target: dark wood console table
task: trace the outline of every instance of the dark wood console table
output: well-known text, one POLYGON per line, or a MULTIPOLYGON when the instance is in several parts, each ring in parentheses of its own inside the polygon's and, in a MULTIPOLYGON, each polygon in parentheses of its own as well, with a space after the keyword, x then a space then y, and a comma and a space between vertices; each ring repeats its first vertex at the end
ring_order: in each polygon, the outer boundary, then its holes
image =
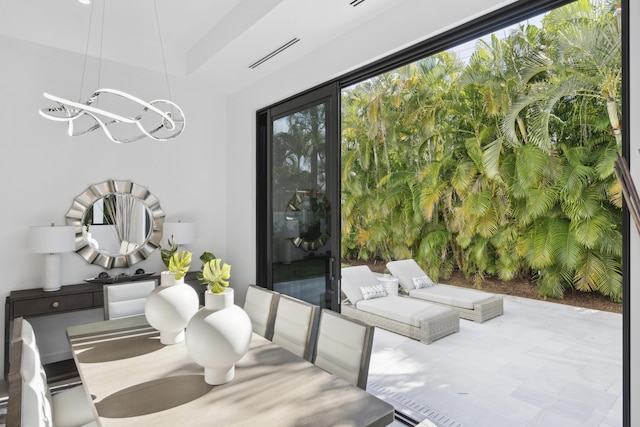
MULTIPOLYGON (((11 291, 5 302, 5 332, 4 377, 7 378, 9 366, 10 352, 11 326, 14 319, 21 316, 26 318, 100 308, 104 307, 103 285, 96 283, 82 283, 62 286, 59 291, 45 292, 41 288, 11 291)), ((51 382, 75 377, 78 373, 72 358, 58 362, 48 364, 44 366, 48 378, 51 382)), ((185 282, 193 287, 199 294, 200 304, 204 306, 204 293, 206 286, 199 283, 196 277, 196 272, 189 272, 185 278, 185 282)), ((159 275, 154 275, 148 278, 160 281, 159 275)))
MULTIPOLYGON (((26 318, 98 308, 102 308, 104 304, 103 297, 103 284, 85 283, 63 286, 59 291, 45 292, 41 288, 11 291, 5 302, 5 319, 4 374, 6 379, 9 365, 11 326, 14 319, 21 316, 26 318)), ((64 379, 74 374, 75 366, 72 360, 59 362, 45 366, 47 373, 51 380, 64 379)))

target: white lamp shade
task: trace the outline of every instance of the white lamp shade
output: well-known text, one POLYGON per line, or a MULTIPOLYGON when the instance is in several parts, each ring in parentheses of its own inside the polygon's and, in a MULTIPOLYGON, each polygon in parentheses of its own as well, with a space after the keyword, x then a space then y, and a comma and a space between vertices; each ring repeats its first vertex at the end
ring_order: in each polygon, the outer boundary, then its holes
POLYGON ((55 253, 70 252, 75 250, 75 227, 71 226, 33 226, 29 228, 28 244, 29 250, 34 253, 55 253))
POLYGON ((189 244, 194 242, 196 237, 196 232, 195 223, 175 222, 165 222, 163 226, 163 237, 168 240, 173 235, 173 240, 175 244, 189 244))

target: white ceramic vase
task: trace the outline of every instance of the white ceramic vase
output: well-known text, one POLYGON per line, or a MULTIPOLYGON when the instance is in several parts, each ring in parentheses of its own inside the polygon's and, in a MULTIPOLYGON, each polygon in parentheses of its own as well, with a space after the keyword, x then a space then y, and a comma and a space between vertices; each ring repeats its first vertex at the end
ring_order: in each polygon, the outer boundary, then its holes
POLYGON ((152 327, 160 331, 161 343, 166 345, 179 343, 185 340, 185 328, 192 317, 199 309, 199 299, 197 293, 191 286, 184 283, 184 278, 176 280, 175 273, 166 271, 161 273, 161 283, 148 296, 145 303, 145 315, 148 322, 152 327))
POLYGON ((231 287, 220 293, 205 292, 205 307, 200 309, 192 318, 186 328, 186 343, 189 354, 196 363, 204 367, 205 373, 205 383, 212 385, 219 385, 228 382, 234 378, 235 372, 235 363, 243 357, 248 350, 251 341, 252 325, 249 317, 245 311, 234 303, 234 291, 231 287))

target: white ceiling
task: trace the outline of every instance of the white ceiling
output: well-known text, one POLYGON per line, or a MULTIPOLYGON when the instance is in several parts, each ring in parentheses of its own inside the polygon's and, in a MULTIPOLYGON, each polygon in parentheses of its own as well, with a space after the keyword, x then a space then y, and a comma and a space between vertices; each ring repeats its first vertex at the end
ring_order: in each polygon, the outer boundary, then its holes
POLYGON ((164 52, 161 48, 153 0, 114 1, 94 0, 92 5, 82 5, 76 0, 0 0, 0 35, 23 40, 50 47, 84 54, 87 50, 91 56, 163 72, 163 52, 169 74, 196 79, 208 76, 220 76, 220 70, 224 69, 225 86, 241 89, 255 82, 294 61, 302 59, 310 53, 340 36, 395 8, 401 7, 407 0, 364 0, 355 7, 350 0, 156 0, 157 13, 164 52), (248 66, 294 38, 301 40, 255 69, 248 66))

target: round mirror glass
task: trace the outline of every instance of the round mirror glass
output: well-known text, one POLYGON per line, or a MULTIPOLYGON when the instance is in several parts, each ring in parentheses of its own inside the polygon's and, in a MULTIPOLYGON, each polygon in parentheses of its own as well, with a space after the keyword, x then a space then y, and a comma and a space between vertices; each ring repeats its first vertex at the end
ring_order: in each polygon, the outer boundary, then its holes
POLYGON ((94 202, 86 211, 82 221, 84 238, 92 248, 108 256, 117 256, 130 254, 146 243, 151 234, 151 216, 147 207, 138 199, 130 194, 108 194, 94 202))
POLYGON ((145 259, 158 247, 162 232, 162 225, 164 221, 164 213, 160 207, 159 202, 146 188, 129 181, 119 181, 111 180, 91 186, 75 199, 72 207, 67 214, 67 224, 76 226, 76 252, 90 263, 100 265, 108 269, 115 267, 127 267, 145 259))

